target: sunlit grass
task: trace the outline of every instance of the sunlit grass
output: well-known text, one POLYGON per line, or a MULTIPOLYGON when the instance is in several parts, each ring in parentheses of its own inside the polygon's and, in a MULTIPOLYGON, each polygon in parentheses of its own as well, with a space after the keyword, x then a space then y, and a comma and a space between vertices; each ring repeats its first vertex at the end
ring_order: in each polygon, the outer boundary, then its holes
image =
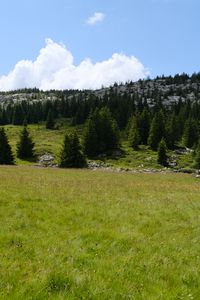
POLYGON ((200 273, 199 269, 200 249, 200 197, 200 182, 191 175, 163 174, 138 174, 110 173, 78 170, 40 169, 31 167, 0 167, 0 299, 200 299, 200 273))
MULTIPOLYGON (((65 133, 74 130, 76 130, 82 142, 83 133, 84 129, 84 125, 74 126, 76 127, 70 125, 71 120, 67 119, 60 119, 56 124, 57 129, 53 130, 47 130, 44 123, 33 125, 28 126, 29 130, 35 144, 35 149, 37 157, 38 157, 46 153, 51 153, 54 157, 56 163, 58 160, 63 141, 65 133)), ((104 155, 101 157, 97 157, 97 160, 101 160, 111 166, 116 167, 130 168, 139 170, 142 169, 160 169, 161 167, 157 162, 157 152, 151 150, 148 146, 140 145, 139 150, 137 151, 133 150, 128 144, 127 140, 123 137, 121 144, 121 148, 122 156, 117 156, 113 155, 105 157, 104 155)), ((22 126, 7 125, 5 128, 7 134, 14 154, 16 153, 16 145, 19 139, 19 134, 22 129, 22 126)), ((187 154, 176 156, 176 159, 178 164, 177 168, 194 168, 194 158, 191 153, 187 153, 187 154)), ((34 165, 34 162, 29 162, 16 159, 16 163, 19 165, 34 165)), ((169 156, 174 155, 172 151, 168 151, 169 156)))

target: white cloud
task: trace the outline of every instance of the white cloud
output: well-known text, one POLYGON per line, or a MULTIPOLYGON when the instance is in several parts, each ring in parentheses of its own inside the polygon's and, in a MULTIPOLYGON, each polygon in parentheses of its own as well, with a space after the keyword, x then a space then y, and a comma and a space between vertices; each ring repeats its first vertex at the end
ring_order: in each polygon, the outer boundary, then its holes
POLYGON ((124 82, 130 80, 134 81, 146 77, 149 73, 139 60, 133 56, 129 57, 123 54, 114 53, 110 59, 101 62, 93 63, 89 58, 82 61, 79 65, 75 65, 73 61, 73 57, 71 53, 64 45, 53 42, 51 39, 47 39, 45 47, 41 49, 39 54, 35 61, 26 60, 22 60, 17 63, 12 71, 8 75, 0 76, 0 90, 4 91, 22 88, 31 88, 36 87, 43 90, 56 89, 94 89, 99 88, 103 85, 108 86, 116 82, 124 82))
POLYGON ((96 24, 98 22, 102 22, 104 20, 105 16, 103 13, 99 12, 95 12, 93 16, 89 17, 87 21, 87 24, 92 25, 96 24))

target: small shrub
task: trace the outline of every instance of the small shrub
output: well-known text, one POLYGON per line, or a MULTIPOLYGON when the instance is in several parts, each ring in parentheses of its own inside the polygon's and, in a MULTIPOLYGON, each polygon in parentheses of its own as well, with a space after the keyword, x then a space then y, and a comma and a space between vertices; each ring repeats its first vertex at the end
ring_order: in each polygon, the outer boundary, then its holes
POLYGON ((46 288, 49 293, 53 293, 66 292, 70 290, 72 282, 71 281, 65 274, 53 273, 51 273, 47 279, 46 288))

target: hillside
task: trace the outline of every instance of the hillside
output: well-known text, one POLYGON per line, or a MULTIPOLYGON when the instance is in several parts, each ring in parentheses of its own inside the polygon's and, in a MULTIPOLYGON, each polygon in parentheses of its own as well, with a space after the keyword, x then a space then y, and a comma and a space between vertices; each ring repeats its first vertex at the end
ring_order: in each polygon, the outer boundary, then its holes
POLYGON ((164 77, 166 76, 159 77, 152 79, 140 80, 137 82, 129 82, 125 84, 117 84, 117 83, 113 86, 106 88, 102 88, 98 90, 86 90, 82 91, 74 90, 68 90, 61 92, 53 90, 45 92, 46 91, 40 91, 37 89, 28 89, 6 92, 0 92, 0 103, 15 103, 19 101, 26 101, 30 102, 51 100, 54 101, 60 98, 62 94, 70 98, 74 96, 78 97, 79 96, 87 97, 90 95, 94 95, 97 97, 102 98, 106 94, 108 94, 113 91, 120 95, 126 93, 129 95, 133 95, 137 94, 147 100, 148 104, 152 105, 156 103, 155 95, 160 95, 164 105, 171 105, 177 102, 181 99, 184 101, 189 100, 194 101, 199 100, 200 96, 200 74, 196 73, 191 76, 186 74, 164 77))
MULTIPOLYGON (((111 87, 98 90, 90 90, 80 91, 76 90, 56 91, 40 91, 36 89, 27 89, 0 93, 0 124, 5 127, 15 154, 16 146, 21 125, 28 124, 36 145, 36 155, 40 156, 47 152, 54 155, 56 164, 59 158, 59 153, 65 132, 76 130, 83 144, 88 124, 87 120, 96 117, 92 117, 96 112, 106 108, 111 114, 104 112, 104 118, 113 119, 109 121, 119 128, 120 141, 115 145, 105 145, 105 141, 101 141, 93 156, 86 154, 90 160, 100 161, 110 166, 137 169, 151 168, 156 169, 160 167, 157 162, 157 151, 161 138, 165 140, 169 156, 169 166, 176 170, 185 169, 192 171, 195 167, 195 153, 199 151, 198 147, 200 132, 200 73, 190 76, 186 74, 142 80, 135 82, 129 82, 125 84, 116 84, 111 87), (50 111, 55 120, 53 130, 46 130, 45 127, 50 111)), ((99 126, 93 122, 93 126, 99 126)), ((106 131, 102 129, 105 135, 106 131)))

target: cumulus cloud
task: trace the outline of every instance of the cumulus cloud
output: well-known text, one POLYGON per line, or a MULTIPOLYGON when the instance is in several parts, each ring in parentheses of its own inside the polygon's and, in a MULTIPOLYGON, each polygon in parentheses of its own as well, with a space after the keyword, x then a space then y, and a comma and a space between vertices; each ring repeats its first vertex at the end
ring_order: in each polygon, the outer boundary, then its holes
POLYGON ((47 39, 45 47, 41 49, 39 54, 35 61, 27 60, 22 60, 17 63, 12 71, 8 75, 0 76, 0 90, 5 91, 22 88, 31 88, 36 87, 43 90, 56 89, 94 89, 99 88, 102 86, 108 86, 116 82, 124 82, 130 80, 135 81, 141 78, 144 78, 149 75, 148 71, 138 59, 133 56, 128 56, 116 53, 109 59, 101 62, 94 63, 88 58, 82 61, 79 65, 75 65, 73 61, 73 57, 70 51, 62 44, 55 43, 51 39, 47 39))
POLYGON ((102 22, 104 20, 105 16, 103 13, 99 12, 95 12, 93 16, 89 17, 87 21, 87 24, 92 25, 97 24, 95 23, 102 22))

